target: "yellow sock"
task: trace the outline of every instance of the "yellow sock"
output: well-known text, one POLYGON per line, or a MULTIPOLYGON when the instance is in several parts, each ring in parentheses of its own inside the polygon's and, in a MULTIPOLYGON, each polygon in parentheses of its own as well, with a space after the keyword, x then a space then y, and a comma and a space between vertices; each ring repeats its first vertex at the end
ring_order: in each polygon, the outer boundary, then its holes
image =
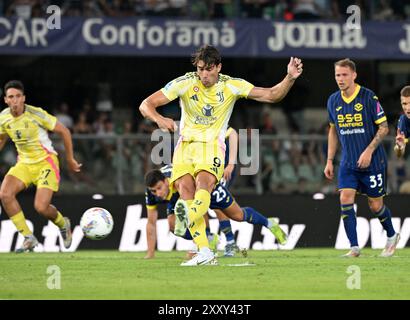
POLYGON ((189 207, 188 216, 189 222, 191 223, 202 217, 206 214, 211 202, 211 197, 210 193, 206 190, 204 189, 200 189, 195 193, 195 197, 192 203, 189 207))
POLYGON ((10 218, 16 227, 18 231, 19 232, 24 236, 31 235, 32 233, 28 227, 26 221, 25 217, 22 211, 20 211, 15 215, 10 218))
POLYGON ((194 242, 197 246, 199 250, 204 247, 208 247, 209 249, 209 244, 208 239, 206 233, 206 226, 204 217, 203 216, 198 219, 192 223, 190 225, 188 228, 192 236, 194 242))
POLYGON ((55 220, 52 222, 61 229, 65 226, 65 222, 64 218, 60 212, 58 210, 57 212, 57 216, 55 220))

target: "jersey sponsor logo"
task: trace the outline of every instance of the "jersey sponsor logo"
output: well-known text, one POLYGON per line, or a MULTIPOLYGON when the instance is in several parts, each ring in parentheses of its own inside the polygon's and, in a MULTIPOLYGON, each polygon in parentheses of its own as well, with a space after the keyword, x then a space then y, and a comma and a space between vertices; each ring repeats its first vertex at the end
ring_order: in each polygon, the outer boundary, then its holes
POLYGON ((206 125, 211 125, 216 122, 217 118, 215 117, 211 117, 207 118, 199 116, 196 116, 195 123, 195 124, 206 125))
POLYGON ((341 129, 340 132, 341 135, 346 135, 357 134, 361 134, 365 133, 365 129, 363 128, 354 128, 356 129, 351 129, 345 130, 341 129))
POLYGON ((354 109, 359 112, 360 111, 363 109, 363 105, 359 103, 357 103, 356 105, 355 103, 354 109))
POLYGON ((195 93, 194 95, 189 98, 193 100, 195 101, 199 101, 198 97, 195 93))
POLYGON ((202 109, 202 112, 204 116, 211 117, 214 110, 214 108, 210 105, 209 104, 205 105, 202 109))
POLYGON ((337 119, 339 127, 362 127, 363 125, 363 118, 361 113, 356 113, 354 114, 344 114, 346 115, 341 114, 337 115, 337 119))

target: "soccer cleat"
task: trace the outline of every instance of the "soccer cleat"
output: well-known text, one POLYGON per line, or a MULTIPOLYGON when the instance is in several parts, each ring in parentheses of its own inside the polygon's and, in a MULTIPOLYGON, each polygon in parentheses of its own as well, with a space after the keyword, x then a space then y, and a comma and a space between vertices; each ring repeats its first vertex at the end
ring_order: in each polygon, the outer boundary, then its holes
POLYGON ((181 263, 181 266, 192 266, 211 265, 217 265, 218 263, 216 258, 213 252, 209 250, 209 253, 199 252, 195 255, 190 260, 181 263))
POLYGON ((174 234, 179 237, 185 236, 184 235, 188 226, 188 206, 187 204, 184 200, 180 199, 175 203, 175 225, 174 234))
POLYGON ((359 257, 361 253, 360 254, 360 249, 357 247, 352 247, 350 251, 347 253, 343 255, 342 256, 342 257, 349 258, 355 258, 359 257))
POLYGON ((401 234, 397 233, 391 238, 393 239, 387 239, 387 242, 385 247, 380 256, 383 257, 391 257, 394 253, 396 249, 396 247, 400 239, 400 235, 401 234))
POLYGON ((38 244, 38 241, 34 235, 27 235, 29 236, 25 236, 24 239, 23 244, 21 248, 16 249, 15 253, 22 253, 26 252, 33 251, 34 247, 38 244))
POLYGON ((271 226, 269 229, 276 238, 279 244, 284 245, 285 245, 287 241, 287 237, 285 232, 281 229, 279 225, 274 218, 268 218, 268 222, 269 220, 272 224, 272 228, 271 226))
POLYGON ((235 253, 240 251, 239 247, 237 246, 235 242, 227 244, 226 244, 224 252, 224 256, 227 257, 232 257, 236 254, 235 253))
POLYGON ((69 218, 65 217, 64 216, 65 223, 64 227, 60 229, 60 232, 63 239, 64 245, 64 246, 67 250, 71 245, 72 241, 72 237, 71 224, 69 218))
POLYGON ((219 238, 218 234, 214 233, 216 234, 212 234, 208 237, 212 237, 211 241, 210 239, 209 242, 209 247, 212 252, 216 253, 217 251, 217 247, 219 243, 219 238))

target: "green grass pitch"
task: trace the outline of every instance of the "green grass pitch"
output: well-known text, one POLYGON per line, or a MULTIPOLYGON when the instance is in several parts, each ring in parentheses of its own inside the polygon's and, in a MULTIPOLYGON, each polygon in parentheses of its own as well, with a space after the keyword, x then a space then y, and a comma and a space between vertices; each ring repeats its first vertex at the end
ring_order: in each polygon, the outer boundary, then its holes
POLYGON ((247 258, 240 257, 228 258, 218 257, 218 266, 180 267, 186 252, 157 252, 156 258, 151 260, 143 260, 144 253, 124 253, 116 251, 80 251, 73 253, 28 253, 19 255, 12 253, 0 254, 0 299, 132 299, 155 300, 182 300, 213 299, 232 300, 313 299, 410 299, 410 249, 397 250, 393 258, 379 258, 380 250, 364 249, 360 258, 352 259, 341 258, 340 255, 346 252, 333 249, 296 249, 292 251, 249 251, 247 258), (360 285, 360 289, 349 289, 348 284, 360 285), (57 282, 58 270, 56 266, 60 269, 60 283, 57 282), (348 272, 350 266, 356 266, 353 273, 348 272), (246 266, 232 266, 237 264, 246 266), (360 283, 356 280, 360 277, 360 283), (351 276, 355 277, 353 282, 351 276))

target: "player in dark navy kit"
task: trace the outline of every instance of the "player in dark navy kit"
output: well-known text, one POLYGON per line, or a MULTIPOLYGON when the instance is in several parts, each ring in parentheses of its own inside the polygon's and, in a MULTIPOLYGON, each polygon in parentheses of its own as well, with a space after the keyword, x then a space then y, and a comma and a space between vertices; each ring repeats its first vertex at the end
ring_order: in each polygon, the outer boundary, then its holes
POLYGON ((391 213, 388 207, 384 205, 383 198, 386 194, 386 181, 387 157, 381 142, 388 132, 387 118, 377 97, 372 91, 354 82, 357 76, 355 63, 348 58, 335 62, 335 79, 340 90, 332 94, 329 98, 327 104, 330 126, 328 141, 328 156, 324 174, 329 180, 334 178, 334 168, 333 163, 339 139, 341 146, 341 160, 338 175, 338 187, 340 191, 341 214, 347 236, 351 245, 351 250, 344 256, 349 257, 358 257, 360 253, 357 239, 356 222, 356 214, 354 210, 355 197, 357 192, 367 195, 369 207, 382 224, 387 233, 387 242, 381 256, 388 257, 393 255, 400 237, 394 230, 391 219, 391 213))
MULTIPOLYGON (((170 181, 172 166, 165 166, 160 170, 156 169, 148 172, 145 177, 145 183, 147 187, 146 194, 146 206, 148 215, 147 230, 147 240, 148 248, 146 258, 153 258, 155 253, 156 233, 156 223, 158 215, 157 204, 162 203, 167 203, 167 217, 170 231, 188 240, 193 239, 188 228, 184 233, 179 234, 175 229, 175 218, 174 208, 176 203, 180 196, 178 192, 170 181)), ((262 225, 269 229, 276 238, 279 244, 284 245, 287 239, 285 232, 280 227, 274 218, 267 218, 251 207, 240 207, 228 190, 222 184, 217 184, 211 194, 211 198, 210 209, 220 209, 229 219, 241 222, 244 221, 256 225, 262 225)), ((209 237, 209 230, 207 234, 209 237)))
POLYGON ((398 121, 397 130, 396 141, 395 145, 394 150, 396 154, 399 158, 403 156, 405 152, 405 148, 407 143, 408 143, 408 139, 410 135, 410 86, 406 86, 401 90, 400 95, 401 105, 403 110, 403 114, 400 117, 398 121))

